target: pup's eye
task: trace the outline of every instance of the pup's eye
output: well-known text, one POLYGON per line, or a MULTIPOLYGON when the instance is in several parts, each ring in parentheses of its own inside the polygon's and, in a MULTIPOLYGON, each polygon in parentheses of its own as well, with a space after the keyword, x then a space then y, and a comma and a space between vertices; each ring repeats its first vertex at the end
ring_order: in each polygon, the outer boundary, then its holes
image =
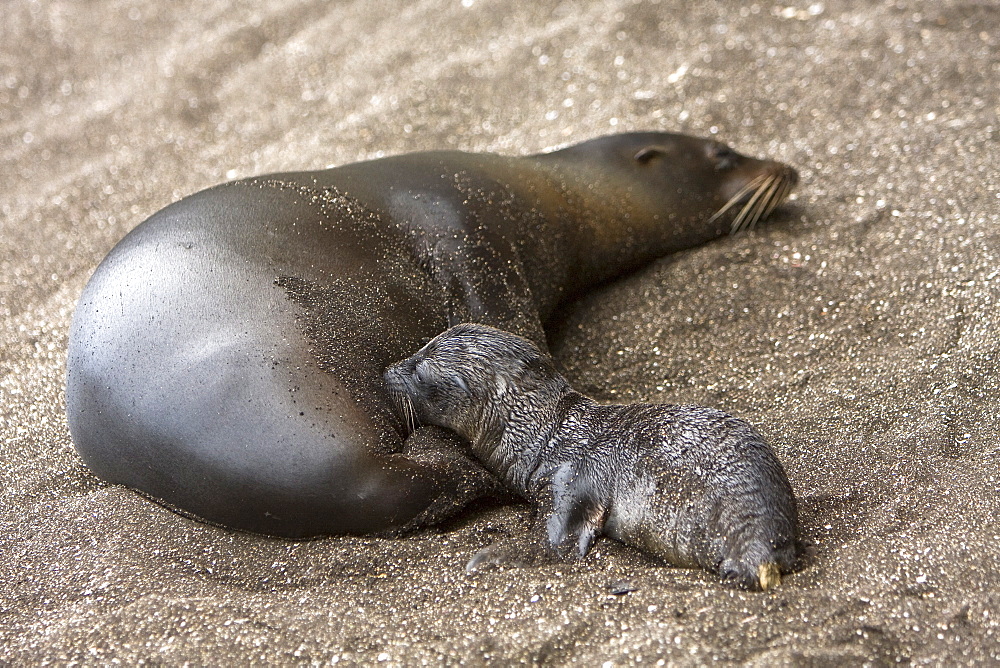
POLYGON ((453 375, 452 380, 459 389, 466 394, 470 394, 468 386, 464 378, 458 375, 453 375))
POLYGON ((423 359, 418 362, 414 370, 414 374, 417 380, 422 383, 430 383, 434 376, 433 370, 432 370, 428 361, 429 360, 423 359))

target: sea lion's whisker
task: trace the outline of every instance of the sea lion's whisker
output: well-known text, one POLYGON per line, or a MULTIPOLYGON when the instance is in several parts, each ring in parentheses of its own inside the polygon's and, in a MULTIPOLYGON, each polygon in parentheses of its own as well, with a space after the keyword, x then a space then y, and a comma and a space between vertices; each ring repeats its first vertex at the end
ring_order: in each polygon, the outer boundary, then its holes
POLYGON ((750 199, 744 206, 740 213, 734 221, 731 227, 731 233, 734 234, 742 232, 753 227, 759 218, 759 205, 762 196, 769 188, 773 183, 777 177, 773 175, 766 175, 763 180, 750 199))
POLYGON ((748 227, 754 227, 756 223, 770 215, 787 197, 794 186, 794 182, 788 176, 783 173, 774 174, 767 188, 767 193, 760 203, 758 214, 748 227))
POLYGON ((782 185, 780 190, 774 198, 773 203, 767 215, 770 215, 771 212, 784 202, 785 202, 791 193, 794 187, 794 181, 793 181, 787 177, 782 177, 782 185))
POLYGON ((780 201, 780 194, 784 187, 782 180, 779 176, 772 185, 761 207, 761 220, 771 214, 777 206, 780 201))
POLYGON ((415 431, 419 426, 419 422, 417 418, 416 411, 411 398, 407 394, 405 397, 405 404, 407 419, 407 425, 411 433, 415 431))
POLYGON ((791 194, 792 190, 794 189, 795 181, 791 179, 786 177, 784 180, 785 184, 785 188, 783 192, 781 198, 781 202, 786 201, 791 194))
POLYGON ((732 208, 739 203, 742 198, 757 188, 759 183, 765 178, 765 175, 759 175, 746 184, 727 201, 708 221, 713 222, 732 208))
POLYGON ((782 183, 782 176, 775 174, 767 186, 763 197, 760 201, 755 216, 748 227, 752 229, 756 224, 760 220, 768 216, 773 210, 777 204, 775 196, 781 187, 782 183))
POLYGON ((781 176, 777 182, 777 186, 771 197, 764 215, 769 216, 786 198, 790 192, 791 184, 788 178, 781 176))
POLYGON ((395 389, 391 389, 389 393, 390 398, 393 404, 396 408, 406 427, 409 433, 413 433, 418 428, 419 423, 416 417, 416 412, 410 397, 405 393, 395 389))
POLYGON ((766 179, 766 175, 761 174, 753 179, 746 184, 736 193, 714 214, 709 219, 709 223, 713 222, 723 215, 739 202, 744 196, 758 187, 759 183, 766 179))
POLYGON ((710 217, 709 222, 713 222, 739 204, 741 200, 751 193, 751 197, 742 205, 732 221, 730 233, 735 234, 754 228, 759 221, 767 217, 788 197, 794 186, 794 180, 783 172, 758 175, 747 183, 737 192, 717 211, 710 217))

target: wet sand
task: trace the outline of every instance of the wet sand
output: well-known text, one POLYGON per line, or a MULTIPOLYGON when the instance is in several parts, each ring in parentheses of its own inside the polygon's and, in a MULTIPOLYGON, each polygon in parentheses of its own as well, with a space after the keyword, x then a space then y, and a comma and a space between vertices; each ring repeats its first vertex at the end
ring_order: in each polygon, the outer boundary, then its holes
POLYGON ((141 663, 190 664, 646 664, 846 665, 908 663, 985 665, 1000 661, 1000 132, 1000 9, 992 1, 763 3, 646 1, 504 3, 498 1, 270 2, 259 3, 9 2, 0 25, 0 270, 0 661, 15 665, 141 663), (703 403, 748 418, 770 440, 790 475, 811 549, 803 569, 767 595, 726 589, 707 573, 667 567, 604 539, 585 562, 464 574, 464 562, 491 540, 523 540, 529 513, 523 506, 479 507, 446 526, 404 539, 338 538, 289 543, 197 524, 90 474, 72 448, 63 408, 66 337, 75 301, 98 261, 130 228, 178 197, 222 181, 265 172, 315 168, 412 150, 452 148, 522 154, 617 131, 646 129, 715 135, 745 153, 775 157, 800 168, 798 196, 764 227, 659 261, 564 308, 552 328, 556 361, 578 388, 604 400, 703 403), (609 587, 624 580, 630 593, 615 595, 609 587))

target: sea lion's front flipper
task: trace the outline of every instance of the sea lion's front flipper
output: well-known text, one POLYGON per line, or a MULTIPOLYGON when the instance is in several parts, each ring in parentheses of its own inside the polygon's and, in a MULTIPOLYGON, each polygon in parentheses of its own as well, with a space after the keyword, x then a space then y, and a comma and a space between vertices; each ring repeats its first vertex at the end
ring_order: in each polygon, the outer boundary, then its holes
POLYGON ((477 551, 467 563, 465 569, 467 573, 475 573, 494 567, 511 567, 515 568, 530 567, 551 563, 558 560, 558 556, 552 552, 547 543, 532 536, 526 540, 522 537, 507 537, 496 541, 477 551))
POLYGON ((585 472, 578 466, 571 463, 564 463, 558 467, 552 475, 548 489, 551 495, 551 513, 546 517, 542 516, 551 549, 564 558, 586 556, 597 537, 602 533, 608 510, 608 504, 594 495, 594 486, 585 472))
POLYGON ((595 493, 596 489, 589 477, 576 463, 565 462, 544 476, 544 482, 535 495, 534 502, 537 512, 530 542, 527 546, 522 541, 500 540, 482 549, 473 556, 466 566, 466 571, 471 573, 492 566, 528 566, 560 560, 578 559, 587 555, 597 537, 602 534, 608 511, 608 504, 595 493))
POLYGON ((405 531, 438 523, 454 515, 474 500, 484 497, 508 498, 509 494, 500 481, 463 453, 466 446, 463 440, 452 431, 434 426, 420 426, 404 441, 404 454, 407 460, 424 465, 430 470, 441 472, 442 494, 400 531, 405 531))

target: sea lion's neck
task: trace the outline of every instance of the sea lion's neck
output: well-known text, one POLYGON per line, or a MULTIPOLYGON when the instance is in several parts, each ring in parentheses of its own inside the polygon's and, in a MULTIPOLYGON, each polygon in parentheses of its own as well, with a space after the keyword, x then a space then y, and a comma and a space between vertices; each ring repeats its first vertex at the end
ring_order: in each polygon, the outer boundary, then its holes
POLYGON ((717 206, 716 199, 700 192, 671 195, 656 192, 632 174, 597 164, 561 156, 556 153, 525 158, 545 179, 534 179, 534 190, 540 208, 552 231, 548 238, 532 240, 541 246, 532 256, 550 258, 560 255, 565 261, 564 266, 550 264, 542 269, 542 282, 562 268, 563 283, 556 291, 560 300, 573 296, 592 286, 633 271, 663 256, 701 244, 727 232, 722 222, 709 222, 717 206), (538 183, 546 184, 544 191, 538 183))
MULTIPOLYGON (((555 375, 552 386, 536 392, 520 392, 513 396, 501 399, 502 407, 491 419, 496 423, 471 439, 474 454, 512 490, 528 499, 534 499, 545 482, 546 473, 563 460, 572 455, 573 444, 563 443, 557 435, 565 424, 572 421, 574 415, 581 416, 594 404, 593 400, 573 390, 561 376, 555 375)), ((486 418, 481 424, 490 424, 490 418, 486 418)))

